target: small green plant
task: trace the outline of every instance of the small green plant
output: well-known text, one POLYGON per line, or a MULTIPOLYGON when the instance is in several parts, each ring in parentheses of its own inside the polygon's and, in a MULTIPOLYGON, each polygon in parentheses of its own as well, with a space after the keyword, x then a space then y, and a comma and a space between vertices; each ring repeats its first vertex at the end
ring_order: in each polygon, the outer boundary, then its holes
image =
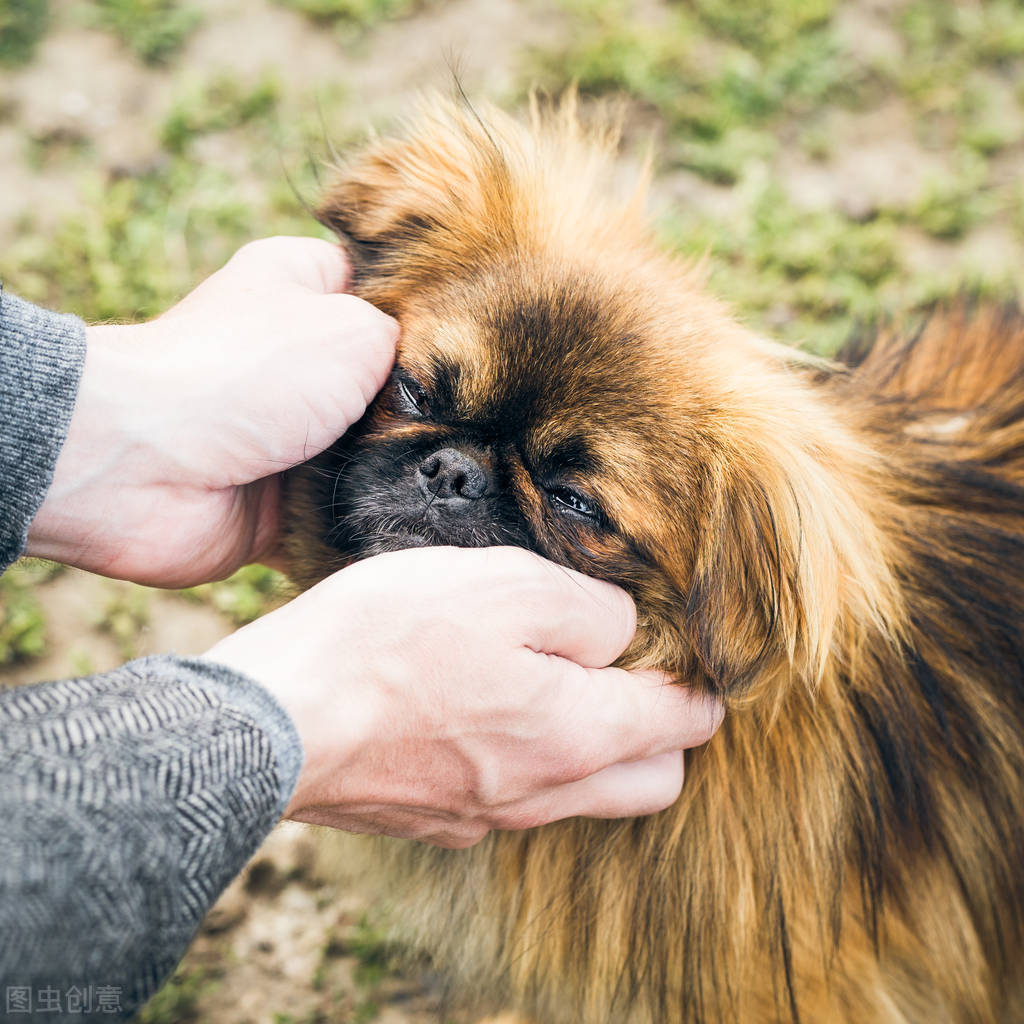
POLYGON ((140 635, 149 623, 149 594, 143 587, 119 586, 105 604, 94 620, 94 625, 98 630, 111 636, 117 647, 120 657, 127 660, 138 656, 140 635))
POLYGON ((367 998, 361 1000, 354 1006, 350 1020, 351 1024, 368 1024, 377 1019, 380 1013, 379 1005, 372 999, 367 998))
POLYGON ((19 578, 13 571, 0 578, 0 666, 40 656, 46 650, 46 620, 41 606, 28 584, 19 578))
POLYGON ((958 239, 979 223, 987 213, 991 201, 984 191, 985 167, 979 162, 973 162, 956 173, 931 179, 925 185, 917 200, 908 211, 909 218, 929 234, 941 239, 958 239))
POLYGON ((202 968, 181 967, 146 1004, 135 1019, 141 1024, 192 1024, 201 1020, 200 1011, 200 998, 219 983, 218 979, 202 968))
POLYGON ((59 223, 49 236, 27 231, 0 258, 0 271, 25 298, 50 306, 72 310, 89 321, 138 320, 157 315, 183 296, 201 277, 223 263, 237 246, 256 234, 255 211, 238 197, 230 174, 181 160, 148 174, 109 182, 97 176, 86 177, 81 184, 84 201, 78 211, 59 223))
POLYGON ((1018 239, 1024 241, 1024 182, 1017 182, 1011 187, 1006 198, 1006 210, 1018 239))
POLYGON ((421 6, 423 0, 277 0, 283 5, 299 12, 312 20, 322 23, 340 24, 365 30, 379 23, 408 15, 421 6))
POLYGON ((1015 111, 1012 96, 1006 96, 979 77, 973 80, 969 79, 960 99, 958 113, 959 137, 963 145, 984 157, 994 154, 1012 144, 1024 140, 1018 121, 1019 113, 1015 111))
POLYGON ((777 147, 775 124, 783 116, 803 116, 821 106, 825 100, 855 102, 861 77, 834 39, 827 23, 831 5, 822 3, 819 15, 793 18, 792 27, 755 48, 742 43, 748 34, 756 34, 759 5, 722 4, 704 11, 703 21, 688 9, 672 8, 660 23, 638 21, 627 4, 589 0, 563 0, 574 23, 567 46, 533 53, 529 73, 554 93, 574 81, 586 96, 620 95, 654 109, 669 127, 668 158, 718 184, 738 182, 749 165, 761 161, 777 147))
POLYGON ((991 0, 976 4, 943 3, 939 0, 914 0, 898 11, 895 24, 904 40, 905 57, 888 72, 920 111, 927 113, 954 111, 960 100, 966 80, 979 69, 987 67, 1002 69, 1007 63, 1024 56, 1024 7, 1014 0, 991 0))
POLYGON ((716 32, 754 50, 770 50, 790 42, 809 30, 817 28, 829 22, 835 6, 835 0, 762 0, 756 4, 745 0, 694 0, 694 7, 703 21, 716 32))
POLYGON ((286 593, 286 583, 284 577, 274 570, 262 565, 248 565, 239 570, 227 580, 210 584, 205 584, 180 592, 186 599, 199 599, 207 601, 237 625, 243 625, 256 619, 282 602, 286 593))
POLYGON ((0 65, 12 66, 27 63, 33 55, 36 45, 45 32, 49 18, 49 0, 0 0, 0 65))
POLYGON ((390 945, 384 932, 365 915, 357 923, 348 939, 347 950, 359 960, 355 972, 356 981, 361 987, 370 989, 378 985, 387 973, 390 965, 390 945))
POLYGON ((202 20, 201 12, 190 6, 184 6, 176 0, 92 0, 94 7, 93 20, 96 25, 114 34, 146 64, 166 63, 182 46, 202 20))
POLYGON ((693 209, 679 209, 662 221, 662 237, 668 245, 691 257, 708 256, 711 288, 731 301, 755 326, 825 354, 833 352, 858 319, 874 317, 893 297, 893 288, 899 280, 901 268, 894 221, 884 218, 859 224, 832 210, 805 210, 793 204, 779 186, 769 182, 744 190, 744 200, 730 217, 710 219, 693 209))
POLYGON ((295 99, 280 119, 270 117, 279 102, 277 81, 267 77, 246 85, 225 78, 186 88, 174 102, 161 130, 170 153, 157 166, 137 174, 112 178, 93 169, 77 170, 73 185, 81 200, 72 212, 42 228, 43 215, 25 215, 12 242, 0 248, 0 276, 8 287, 30 301, 76 313, 88 321, 138 321, 161 313, 226 261, 242 243, 266 234, 329 234, 314 222, 307 208, 317 188, 315 154, 327 151, 325 122, 341 137, 349 131, 343 89, 326 89, 295 99), (245 156, 244 166, 223 167, 215 160, 200 160, 190 152, 198 136, 213 132, 229 133, 232 152, 245 156))
POLYGON ((160 134, 162 144, 170 153, 179 154, 185 152, 193 139, 206 134, 233 129, 255 120, 269 117, 275 111, 280 95, 280 85, 274 77, 266 76, 253 84, 245 84, 230 76, 222 75, 208 82, 192 86, 176 99, 163 123, 160 134))
POLYGON ((85 676, 94 674, 97 670, 95 663, 90 655, 86 652, 79 650, 72 650, 68 656, 68 662, 71 674, 75 676, 85 676))

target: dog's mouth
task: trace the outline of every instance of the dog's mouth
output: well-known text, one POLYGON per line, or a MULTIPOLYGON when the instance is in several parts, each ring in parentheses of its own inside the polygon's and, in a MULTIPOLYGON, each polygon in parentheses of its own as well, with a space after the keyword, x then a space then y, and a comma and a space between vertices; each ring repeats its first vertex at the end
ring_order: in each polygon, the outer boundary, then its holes
POLYGON ((450 526, 428 515, 391 511, 379 511, 375 513, 340 517, 325 535, 325 542, 357 560, 381 553, 407 549, 433 546, 482 547, 501 545, 530 547, 528 540, 521 532, 493 522, 459 523, 450 526))
POLYGON ((371 457, 348 459, 334 472, 319 472, 318 486, 323 542, 349 558, 363 558, 390 551, 431 546, 482 547, 500 545, 532 547, 529 528, 511 502, 495 491, 470 495, 435 491, 416 474, 422 459, 409 460, 406 465, 377 467, 371 457))
POLYGON ((431 546, 439 546, 452 543, 447 540, 410 529, 397 529, 387 533, 366 539, 368 543, 379 546, 383 546, 388 550, 400 550, 404 549, 431 546))
POLYGON ((365 522, 356 527, 341 520, 326 536, 327 543, 350 555, 356 560, 383 553, 407 549, 434 546, 473 546, 458 539, 443 535, 426 523, 395 522, 393 517, 385 517, 390 521, 375 523, 372 528, 365 522))

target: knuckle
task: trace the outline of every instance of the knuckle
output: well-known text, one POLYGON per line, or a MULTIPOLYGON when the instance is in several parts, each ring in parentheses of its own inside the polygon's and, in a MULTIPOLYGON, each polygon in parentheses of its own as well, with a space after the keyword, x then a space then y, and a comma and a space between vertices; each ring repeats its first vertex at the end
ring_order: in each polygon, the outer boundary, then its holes
POLYGON ((279 248, 282 240, 279 235, 265 238, 252 240, 244 243, 235 253, 231 261, 245 261, 255 258, 260 258, 275 248, 279 248))
POLYGON ((720 728, 724 721, 726 712, 725 705, 718 699, 708 697, 709 709, 709 729, 708 740, 720 728))
POLYGON ((544 817, 536 812, 512 809, 506 809, 494 817, 491 824, 491 828, 503 831, 520 831, 534 828, 545 823, 544 817))
POLYGON ((327 296, 352 326, 373 330, 383 338, 396 339, 399 333, 399 323, 392 317, 358 296, 347 292, 338 292, 327 296))
POLYGON ((480 843, 489 834, 489 829, 482 826, 470 827, 458 833, 454 833, 445 837, 436 844, 451 849, 468 849, 480 843))
POLYGON ((687 723, 689 727, 690 737, 686 747, 699 746, 709 741, 717 731, 724 720, 725 708, 721 701, 709 695, 703 694, 695 694, 687 708, 687 723))
POLYGON ((595 722, 584 722, 579 714, 565 717, 565 734, 552 742, 551 761, 553 768, 552 773, 559 784, 577 782, 593 775, 615 761, 617 752, 606 731, 597 726, 595 722))
POLYGON ((650 813, 655 813, 672 805, 681 795, 684 778, 683 757, 681 753, 674 759, 672 765, 659 773, 656 782, 652 785, 650 795, 650 813))
POLYGON ((615 647, 620 652, 626 649, 632 641, 637 629, 637 613, 635 603, 628 593, 617 587, 612 587, 604 593, 608 594, 607 601, 601 602, 608 609, 609 631, 614 629, 615 647))

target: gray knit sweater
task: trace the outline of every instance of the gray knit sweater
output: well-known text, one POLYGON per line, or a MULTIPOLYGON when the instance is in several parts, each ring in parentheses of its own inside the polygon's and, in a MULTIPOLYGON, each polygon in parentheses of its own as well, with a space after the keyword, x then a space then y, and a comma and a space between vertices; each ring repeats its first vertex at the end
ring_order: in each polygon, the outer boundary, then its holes
MULTIPOLYGON (((183 954, 207 909, 279 819, 294 787, 302 762, 301 742, 288 715, 268 692, 251 680, 215 663, 166 655, 136 660, 111 673, 0 692, 0 1020, 127 1019, 163 983, 183 954)), ((84 359, 84 326, 76 318, 49 313, 0 291, 0 573, 24 550, 28 528, 46 493, 68 427, 84 359)))

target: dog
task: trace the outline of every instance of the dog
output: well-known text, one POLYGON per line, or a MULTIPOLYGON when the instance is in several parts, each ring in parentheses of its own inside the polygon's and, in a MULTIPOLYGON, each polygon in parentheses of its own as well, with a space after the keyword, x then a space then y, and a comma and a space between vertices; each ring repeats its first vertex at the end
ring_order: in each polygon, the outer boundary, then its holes
POLYGON ((349 250, 355 292, 401 321, 402 338, 393 375, 359 425, 287 482, 288 551, 295 582, 306 587, 355 559, 408 546, 514 544, 625 588, 637 603, 639 628, 623 664, 667 670, 679 683, 725 700, 726 723, 706 747, 688 753, 684 793, 668 811, 633 821, 568 820, 525 833, 495 833, 469 851, 447 851, 392 840, 383 871, 403 898, 405 928, 461 990, 485 1007, 513 1008, 539 1024, 1002 1023, 1024 1020, 1024 322, 1018 308, 959 300, 932 310, 913 331, 885 325, 856 338, 830 362, 754 334, 707 293, 702 268, 658 251, 644 214, 644 185, 620 192, 614 126, 586 124, 573 98, 532 106, 528 119, 429 100, 405 132, 373 141, 338 172, 317 213, 349 250))

